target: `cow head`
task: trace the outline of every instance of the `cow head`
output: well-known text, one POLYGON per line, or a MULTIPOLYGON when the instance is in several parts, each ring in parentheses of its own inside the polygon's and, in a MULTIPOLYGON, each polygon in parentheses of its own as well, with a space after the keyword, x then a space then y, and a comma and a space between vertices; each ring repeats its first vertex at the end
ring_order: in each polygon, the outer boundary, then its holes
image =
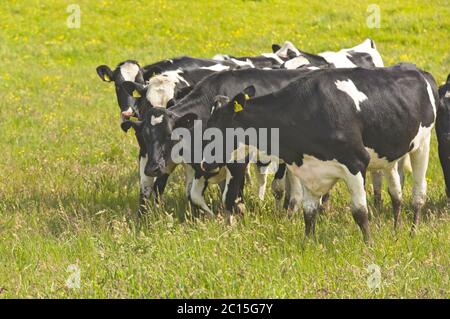
POLYGON ((300 52, 291 41, 285 41, 285 43, 281 46, 277 44, 273 44, 272 47, 272 51, 283 60, 286 61, 302 54, 300 52))
POLYGON ((149 176, 159 176, 167 172, 167 165, 172 162, 171 154, 172 146, 178 142, 172 138, 173 130, 181 126, 189 126, 188 121, 192 123, 196 116, 192 114, 188 114, 182 117, 178 117, 170 111, 163 108, 153 107, 155 108, 149 108, 143 117, 143 121, 124 121, 121 126, 126 133, 132 126, 137 133, 141 135, 144 141, 147 152, 148 160, 145 169, 145 174, 149 176))
POLYGON ((148 100, 153 106, 158 107, 167 107, 168 102, 173 99, 174 99, 177 87, 177 85, 180 81, 179 74, 180 71, 168 71, 152 76, 148 82, 149 86, 148 91, 146 96, 148 100))
POLYGON ((101 65, 97 67, 97 73, 102 80, 106 82, 114 82, 117 99, 122 117, 122 121, 126 119, 133 113, 132 110, 134 106, 136 98, 128 94, 123 87, 122 83, 126 81, 131 81, 139 83, 144 85, 143 71, 137 61, 132 60, 128 60, 118 64, 116 68, 112 71, 107 65, 101 65))
MULTIPOLYGON (((226 128, 234 128, 236 117, 246 108, 247 100, 255 95, 255 90, 254 86, 250 86, 240 93, 231 99, 223 96, 216 96, 215 103, 212 112, 207 124, 207 129, 213 128, 217 129, 221 132, 221 136, 226 137, 226 128)), ((222 144, 224 157, 218 163, 213 159, 211 159, 204 157, 200 165, 202 169, 207 172, 213 172, 226 163, 231 157, 231 153, 227 155, 226 141, 224 140, 222 144)))
POLYGON ((145 85, 138 82, 126 81, 122 83, 122 87, 127 94, 135 99, 134 107, 139 116, 142 116, 149 108, 154 107, 168 108, 173 106, 176 100, 180 99, 189 93, 193 87, 189 86, 184 86, 186 83, 180 83, 179 71, 168 71, 160 73, 153 73, 153 75, 145 85))

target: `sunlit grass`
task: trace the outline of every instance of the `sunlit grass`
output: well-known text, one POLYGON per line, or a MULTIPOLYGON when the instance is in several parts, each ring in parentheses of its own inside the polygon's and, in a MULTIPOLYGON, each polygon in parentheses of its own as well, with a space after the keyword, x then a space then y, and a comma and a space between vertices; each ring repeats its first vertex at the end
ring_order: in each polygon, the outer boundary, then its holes
MULTIPOLYGON (((138 192, 137 149, 133 134, 125 135, 118 127, 118 111, 112 86, 101 82, 94 70, 99 63, 113 65, 131 57, 145 63, 183 54, 208 58, 217 53, 244 55, 270 51, 270 45, 289 39, 306 51, 316 52, 356 45, 367 37, 374 39, 387 64, 408 60, 431 72, 440 83, 450 71, 450 8, 447 1, 378 1, 381 11, 381 29, 369 29, 366 24, 368 1, 335 1, 319 2, 289 1, 237 1, 230 3, 203 1, 141 1, 137 3, 112 1, 78 1, 82 12, 80 29, 67 29, 66 3, 58 1, 8 1, 0 6, 0 98, 0 297, 373 297, 450 297, 449 277, 450 229, 443 184, 434 138, 428 176, 429 198, 417 236, 410 237, 410 176, 405 189, 404 223, 400 231, 395 234, 387 193, 383 193, 385 206, 381 212, 373 211, 371 226, 375 244, 371 247, 365 246, 350 213, 348 193, 341 183, 333 191, 331 209, 318 220, 316 240, 303 242, 304 225, 300 213, 290 220, 277 210, 269 193, 265 202, 258 201, 253 185, 246 188, 247 216, 233 229, 218 221, 184 221, 180 216, 190 212, 185 198, 181 170, 172 178, 165 194, 165 204, 140 222, 136 218, 138 192), (67 289, 67 267, 75 263, 81 270, 81 289, 67 289), (367 267, 374 263, 381 267, 381 287, 376 290, 369 289, 367 267)), ((220 209, 218 190, 213 188, 207 196, 216 212, 220 209)))

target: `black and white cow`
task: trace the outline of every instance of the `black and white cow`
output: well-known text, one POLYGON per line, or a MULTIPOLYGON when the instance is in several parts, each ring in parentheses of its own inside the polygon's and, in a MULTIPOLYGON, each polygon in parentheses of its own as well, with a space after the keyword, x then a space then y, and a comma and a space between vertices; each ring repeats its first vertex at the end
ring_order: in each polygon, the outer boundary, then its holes
POLYGON ((122 84, 127 81, 135 82, 144 85, 154 75, 169 71, 173 71, 170 77, 175 79, 178 74, 184 70, 189 70, 201 68, 216 70, 219 68, 234 68, 238 66, 234 63, 229 61, 218 61, 210 59, 195 58, 185 56, 164 60, 145 66, 142 68, 136 60, 127 60, 119 63, 115 69, 111 70, 109 66, 105 65, 101 65, 97 67, 97 73, 102 80, 106 82, 114 82, 116 94, 122 117, 122 120, 128 119, 136 102, 136 98, 126 92, 122 84))
POLYGON ((144 84, 128 81, 121 83, 128 94, 137 98, 133 110, 139 114, 152 107, 169 107, 189 93, 197 83, 207 76, 220 71, 229 70, 231 67, 218 64, 211 67, 201 67, 196 69, 167 71, 162 72, 153 76, 144 84))
POLYGON ((381 67, 385 66, 380 54, 376 48, 374 41, 370 39, 367 39, 360 44, 352 48, 346 49, 342 49, 336 52, 332 51, 328 51, 317 54, 313 54, 302 51, 296 48, 291 42, 287 41, 285 43, 275 54, 291 58, 280 67, 288 69, 294 69, 302 67, 308 67, 313 69, 319 66, 323 67, 327 65, 336 68, 346 68, 363 67, 368 68, 381 67))
POLYGON ((438 140, 438 146, 439 156, 445 180, 448 205, 450 205, 450 74, 447 79, 446 83, 439 88, 439 95, 441 106, 438 110, 436 124, 436 132, 438 140))
MULTIPOLYGON (((433 77, 411 65, 398 65, 390 68, 366 69, 328 69, 314 72, 307 77, 302 77, 277 92, 247 100, 243 94, 239 94, 223 107, 215 109, 208 123, 208 128, 217 128, 224 132, 226 128, 279 128, 279 154, 270 154, 270 149, 258 149, 287 163, 288 169, 301 179, 303 190, 303 205, 306 235, 314 233, 316 215, 321 196, 327 193, 339 179, 346 183, 351 195, 353 217, 363 232, 365 240, 370 241, 366 195, 364 187, 366 172, 370 170, 382 170, 387 178, 389 191, 393 205, 395 226, 399 226, 402 192, 397 167, 398 161, 407 155, 411 157, 413 180, 412 198, 414 211, 414 227, 418 225, 421 208, 426 200, 426 172, 428 164, 431 132, 435 122, 438 104, 438 93, 433 77)), ((221 164, 202 162, 202 168, 208 171, 216 168, 221 164)), ((233 159, 224 150, 227 162, 233 159)), ((258 144, 247 147, 259 148, 258 144)))
POLYGON ((287 58, 283 59, 275 53, 263 53, 258 56, 250 56, 234 57, 234 56, 218 54, 213 57, 214 60, 223 61, 230 61, 242 67, 246 67, 264 69, 275 69, 280 68, 283 63, 289 59, 287 58))
MULTIPOLYGON (((293 69, 299 68, 312 70, 328 68, 352 68, 361 67, 365 68, 384 67, 384 63, 380 54, 376 48, 374 41, 370 39, 367 39, 353 48, 346 49, 342 49, 336 52, 332 51, 328 51, 317 54, 313 54, 302 51, 298 49, 290 42, 286 41, 282 47, 274 43, 273 48, 274 52, 281 57, 291 58, 283 64, 280 68, 293 69)), ((375 206, 380 207, 382 204, 382 172, 371 171, 373 188, 375 206)), ((399 163, 398 167, 402 186, 404 183, 404 170, 410 170, 409 157, 405 156, 399 163)))
MULTIPOLYGON (((154 102, 162 105, 165 101, 164 99, 167 93, 176 89, 170 87, 174 84, 181 86, 194 83, 210 73, 232 67, 237 67, 235 63, 227 61, 221 62, 210 59, 203 59, 184 56, 179 58, 170 59, 157 62, 142 68, 136 60, 127 60, 118 64, 113 72, 107 65, 101 65, 97 68, 97 72, 101 79, 106 82, 114 82, 117 99, 120 109, 121 121, 129 120, 133 116, 137 116, 135 108, 137 101, 137 97, 130 93, 135 87, 141 88, 145 86, 147 92, 148 87, 145 83, 154 77, 155 88, 150 96, 154 97, 154 102), (181 75, 184 71, 186 73, 190 72, 191 76, 189 84, 181 75), (197 75, 197 79, 193 79, 193 73, 197 75), (125 83, 134 83, 131 87, 125 83), (198 67, 202 71, 195 71, 198 67), (157 79, 163 79, 158 82, 157 79)), ((146 164, 146 154, 145 145, 141 136, 136 133, 136 138, 140 147, 139 156, 140 178, 140 212, 142 212, 145 205, 145 201, 154 193, 155 199, 163 192, 167 181, 168 175, 161 176, 155 179, 144 174, 143 170, 146 164)), ((183 93, 181 87, 176 93, 180 94, 183 93)))
MULTIPOLYGON (((232 96, 240 92, 251 84, 257 89, 258 94, 264 94, 278 90, 300 76, 304 76, 309 73, 302 70, 271 70, 245 69, 221 72, 211 75, 199 82, 189 94, 169 109, 159 108, 148 108, 143 122, 127 121, 121 124, 124 131, 132 127, 143 136, 146 145, 148 160, 145 170, 146 176, 160 176, 166 174, 170 174, 173 168, 171 154, 171 149, 176 142, 172 140, 172 131, 178 127, 186 127, 190 128, 194 119, 199 120, 205 123, 209 118, 213 107, 221 103, 220 99, 216 101, 215 97, 219 95, 226 96, 232 96)), ((203 196, 204 190, 209 183, 217 183, 222 181, 226 175, 225 169, 218 173, 210 174, 205 174, 197 163, 192 165, 186 165, 186 177, 187 195, 193 206, 201 208, 204 212, 212 213, 203 196)), ((243 185, 234 179, 228 181, 223 198, 226 210, 231 210, 239 203, 228 199, 241 193, 243 185)), ((243 177, 246 165, 235 164, 227 167, 228 173, 232 172, 243 177)))

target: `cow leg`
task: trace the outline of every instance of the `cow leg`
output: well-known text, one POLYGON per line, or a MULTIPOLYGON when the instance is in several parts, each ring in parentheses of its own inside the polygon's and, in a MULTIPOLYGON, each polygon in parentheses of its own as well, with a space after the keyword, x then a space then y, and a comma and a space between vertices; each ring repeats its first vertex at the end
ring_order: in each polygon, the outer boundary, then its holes
POLYGON ((303 197, 303 202, 302 200, 303 207, 303 211, 305 226, 305 237, 309 237, 315 234, 315 230, 316 218, 320 203, 320 196, 315 195, 305 187, 302 183, 303 197))
POLYGON ((303 195, 302 186, 300 179, 296 176, 288 169, 285 176, 286 182, 286 192, 285 199, 288 198, 287 203, 287 209, 288 217, 292 217, 295 212, 297 211, 299 206, 302 202, 303 195))
POLYGON ((153 188, 154 182, 154 178, 146 175, 145 172, 145 167, 147 163, 148 157, 147 159, 147 155, 143 156, 140 156, 139 162, 140 182, 140 189, 139 208, 138 213, 141 215, 145 213, 146 211, 147 204, 150 198, 153 188))
POLYGON ((193 206, 198 208, 212 216, 214 215, 212 211, 208 206, 206 203, 204 196, 204 192, 208 184, 207 179, 203 176, 199 176, 201 177, 194 177, 193 181, 192 182, 189 194, 189 199, 193 206))
POLYGON ((276 202, 276 207, 277 209, 281 209, 281 201, 283 197, 284 194, 286 193, 285 201, 285 207, 287 210, 287 208, 289 204, 289 196, 288 192, 286 192, 285 191, 286 182, 285 178, 286 174, 286 164, 281 162, 278 166, 278 167, 271 185, 271 189, 276 202))
MULTIPOLYGON (((267 178, 267 168, 270 163, 266 165, 258 161, 256 164, 256 176, 258 191, 258 196, 261 201, 264 200, 266 188, 267 178)), ((250 166, 251 165, 247 166, 250 167, 250 166)))
POLYGON ((368 219, 368 212, 366 198, 365 185, 365 173, 360 172, 355 175, 350 172, 347 172, 345 179, 346 184, 349 190, 351 195, 352 205, 352 214, 355 221, 361 230, 362 231, 365 242, 370 243, 371 239, 369 226, 368 219))
POLYGON ((406 157, 404 157, 398 162, 397 169, 400 180, 402 190, 403 188, 405 179, 405 175, 404 168, 406 161, 406 157))
POLYGON ((321 213, 323 213, 329 210, 330 204, 330 194, 329 192, 322 196, 321 200, 321 204, 320 209, 321 213))
POLYGON ((372 171, 371 173, 373 190, 374 200, 374 204, 377 209, 381 209, 382 205, 382 173, 379 171, 372 171))
POLYGON ((187 198, 189 198, 193 180, 195 175, 195 171, 193 167, 190 165, 184 165, 185 173, 185 193, 187 198))
POLYGON ((168 181, 169 174, 163 174, 162 176, 158 177, 154 180, 153 188, 153 192, 155 195, 155 199, 156 203, 160 203, 159 202, 167 184, 167 179, 168 181))
POLYGON ((401 224, 401 214, 402 194, 402 190, 401 179, 399 175, 398 169, 397 167, 398 163, 394 166, 389 169, 385 170, 385 176, 387 181, 389 194, 391 198, 392 205, 394 218, 394 229, 398 229, 401 224))
POLYGON ((425 202, 427 185, 426 179, 426 175, 428 164, 429 158, 430 140, 430 136, 428 136, 419 148, 410 154, 412 170, 413 179, 412 196, 413 207, 414 213, 414 219, 412 229, 412 233, 416 230, 420 220, 420 216, 421 210, 425 202))
POLYGON ((247 164, 231 164, 226 166, 226 185, 225 190, 222 196, 222 199, 225 210, 225 216, 227 224, 232 225, 235 223, 234 214, 235 212, 241 214, 243 213, 243 197, 244 177, 246 169, 247 164))
MULTIPOLYGON (((251 176, 251 167, 249 164, 246 169, 245 176, 245 178, 248 182, 250 186, 251 184, 252 179, 251 176)), ((263 197, 262 200, 264 197, 264 192, 262 196, 263 197)), ((257 177, 258 179, 258 176, 257 177)), ((259 184, 258 185, 259 187, 259 184)))
POLYGON ((155 195, 155 202, 158 203, 161 199, 161 197, 164 192, 169 177, 172 172, 173 172, 177 165, 178 164, 171 164, 166 167, 166 170, 168 172, 160 176, 155 179, 153 187, 153 191, 155 195))

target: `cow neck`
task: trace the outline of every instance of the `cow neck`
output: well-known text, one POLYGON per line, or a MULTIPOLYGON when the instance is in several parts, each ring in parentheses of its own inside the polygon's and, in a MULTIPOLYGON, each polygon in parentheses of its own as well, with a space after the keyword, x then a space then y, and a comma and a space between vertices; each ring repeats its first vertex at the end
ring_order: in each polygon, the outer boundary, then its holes
POLYGON ((198 94, 198 96, 192 98, 188 98, 192 93, 181 100, 181 101, 169 110, 178 117, 181 117, 187 114, 192 113, 196 114, 198 116, 198 120, 204 121, 208 120, 211 114, 211 108, 213 104, 213 96, 207 93, 205 94, 198 94))
POLYGON ((250 128, 278 128, 283 125, 282 120, 283 117, 279 115, 276 109, 271 102, 266 100, 271 96, 266 96, 264 97, 248 100, 246 105, 243 111, 235 114, 234 121, 234 128, 241 127, 245 129, 250 128))

